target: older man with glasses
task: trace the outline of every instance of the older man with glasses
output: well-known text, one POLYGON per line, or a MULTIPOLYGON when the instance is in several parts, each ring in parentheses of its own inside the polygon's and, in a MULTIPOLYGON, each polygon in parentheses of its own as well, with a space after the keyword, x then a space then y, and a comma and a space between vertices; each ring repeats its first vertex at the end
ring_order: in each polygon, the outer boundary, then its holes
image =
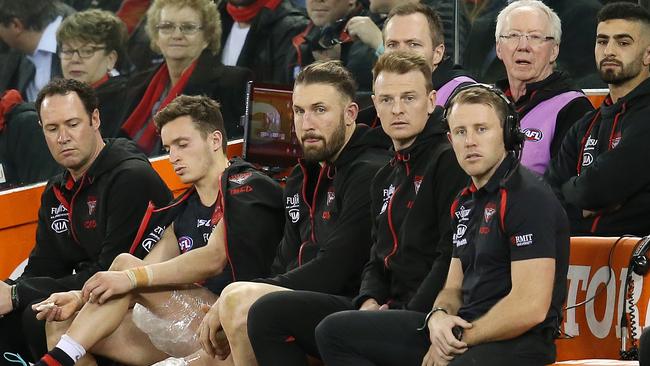
POLYGON ((557 154, 565 134, 572 124, 593 108, 586 96, 572 85, 566 73, 555 70, 561 37, 561 23, 557 14, 540 0, 522 0, 512 2, 499 13, 495 32, 497 57, 504 63, 508 78, 495 84, 514 102, 521 119, 521 127, 526 136, 526 140, 522 153, 522 164, 539 174, 543 174, 551 158, 557 154))

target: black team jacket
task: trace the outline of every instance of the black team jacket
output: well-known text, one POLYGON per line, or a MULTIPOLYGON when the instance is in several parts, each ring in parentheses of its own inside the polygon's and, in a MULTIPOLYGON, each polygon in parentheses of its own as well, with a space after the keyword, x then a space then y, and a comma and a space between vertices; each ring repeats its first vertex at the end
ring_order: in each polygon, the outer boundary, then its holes
MULTIPOLYGON (((219 219, 225 220, 225 240, 227 264, 221 273, 206 280, 204 285, 217 294, 229 283, 239 280, 246 280, 269 275, 277 245, 281 240, 284 221, 282 202, 282 189, 278 183, 257 170, 250 164, 238 158, 233 158, 219 180, 220 192, 211 223, 215 226, 219 219)), ((170 204, 164 207, 157 208, 150 204, 137 235, 129 251, 142 259, 159 240, 166 227, 183 211, 189 197, 196 193, 194 186, 182 194, 170 204)))
POLYGON ((369 261, 364 270, 359 295, 355 300, 355 305, 359 308, 366 299, 373 298, 380 304, 386 303, 392 308, 402 308, 424 312, 429 311, 436 296, 445 283, 452 252, 452 237, 449 216, 450 206, 456 195, 468 183, 468 177, 461 169, 448 141, 441 120, 442 108, 436 108, 424 129, 408 148, 395 152, 394 158, 378 172, 372 183, 371 191, 373 226, 373 243, 369 261))
POLYGON ((285 189, 285 223, 284 236, 279 246, 272 270, 274 277, 258 280, 296 290, 313 291, 346 296, 356 296, 358 290, 362 269, 367 260, 371 242, 370 183, 377 171, 389 161, 390 155, 386 141, 379 132, 364 125, 357 125, 355 131, 336 160, 323 165, 301 161, 294 169, 288 178, 285 189))
POLYGON ((650 158, 650 150, 647 145, 650 140, 650 125, 647 120, 650 115, 650 79, 647 79, 614 104, 608 96, 599 109, 589 113, 573 125, 567 134, 557 157, 552 160, 545 177, 562 203, 569 217, 572 235, 618 236, 624 234, 643 236, 650 234, 650 170, 645 167, 650 158), (594 215, 583 217, 583 210, 593 211, 594 215))
POLYGON ((67 171, 52 178, 48 183, 41 197, 35 246, 31 253, 23 275, 16 280, 20 309, 55 292, 78 290, 95 272, 107 270, 117 255, 128 251, 138 229, 139 224, 150 201, 162 205, 169 201, 172 197, 164 182, 153 169, 147 159, 132 142, 124 139, 105 140, 106 145, 86 173, 75 182, 67 171))

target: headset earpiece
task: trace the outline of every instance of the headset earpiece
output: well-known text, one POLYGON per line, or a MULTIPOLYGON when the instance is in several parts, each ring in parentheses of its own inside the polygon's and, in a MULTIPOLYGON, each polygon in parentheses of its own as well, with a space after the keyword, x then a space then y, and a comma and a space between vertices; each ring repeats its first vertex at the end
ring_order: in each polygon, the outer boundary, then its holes
POLYGON ((504 143, 506 150, 513 151, 517 154, 522 150, 525 139, 525 135, 520 131, 519 124, 519 116, 514 104, 502 91, 491 85, 479 83, 474 83, 461 86, 455 89, 446 102, 444 108, 442 122, 447 130, 449 130, 448 119, 448 114, 451 101, 461 92, 470 88, 479 87, 495 94, 506 104, 506 114, 503 125, 504 143))

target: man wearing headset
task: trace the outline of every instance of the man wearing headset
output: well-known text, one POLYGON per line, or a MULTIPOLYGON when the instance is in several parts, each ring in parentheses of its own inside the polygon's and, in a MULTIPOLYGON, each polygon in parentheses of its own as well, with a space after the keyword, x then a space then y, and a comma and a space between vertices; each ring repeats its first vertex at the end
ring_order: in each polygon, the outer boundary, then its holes
POLYGON ((471 177, 472 183, 461 192, 451 207, 453 253, 445 287, 441 290, 427 315, 411 311, 367 312, 362 316, 351 317, 348 311, 326 317, 317 327, 316 337, 321 355, 327 365, 370 365, 386 359, 401 365, 541 365, 555 362, 554 336, 561 321, 561 311, 565 296, 569 248, 569 230, 567 217, 553 193, 535 174, 519 164, 518 158, 523 138, 519 130, 516 112, 509 101, 501 92, 487 85, 463 86, 452 99, 447 109, 449 130, 448 135, 460 166, 471 177), (352 331, 360 335, 359 341, 341 342, 352 331), (363 348, 371 340, 386 343, 370 349, 363 348), (391 354, 398 354, 400 359, 386 358, 391 354))

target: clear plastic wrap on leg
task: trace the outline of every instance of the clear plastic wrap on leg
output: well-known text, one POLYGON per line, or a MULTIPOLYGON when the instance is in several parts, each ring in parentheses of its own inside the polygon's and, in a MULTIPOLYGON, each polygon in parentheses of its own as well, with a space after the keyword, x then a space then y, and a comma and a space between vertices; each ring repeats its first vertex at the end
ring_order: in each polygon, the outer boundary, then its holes
POLYGON ((212 305, 209 301, 200 296, 194 296, 193 291, 173 291, 168 300, 161 304, 157 304, 154 308, 150 309, 140 304, 136 304, 133 309, 133 323, 141 330, 146 333, 154 346, 160 350, 174 357, 185 357, 200 348, 199 340, 196 331, 204 315, 201 309, 201 305, 212 305))

